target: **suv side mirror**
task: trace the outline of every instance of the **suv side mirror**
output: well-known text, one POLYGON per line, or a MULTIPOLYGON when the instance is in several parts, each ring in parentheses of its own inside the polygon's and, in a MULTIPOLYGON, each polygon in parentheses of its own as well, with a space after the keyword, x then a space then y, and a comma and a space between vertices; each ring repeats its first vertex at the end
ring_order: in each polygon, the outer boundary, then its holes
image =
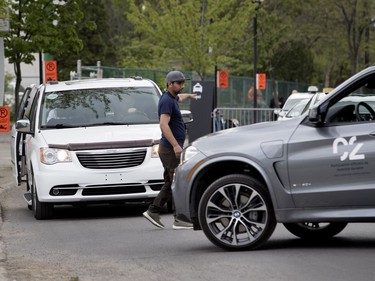
POLYGON ((320 107, 314 107, 309 110, 309 118, 310 122, 315 123, 317 123, 318 122, 320 118, 319 117, 318 108, 320 107))
POLYGON ((325 116, 327 112, 327 109, 328 103, 323 103, 313 107, 309 110, 308 117, 309 120, 312 124, 317 125, 321 125, 324 121, 325 116))

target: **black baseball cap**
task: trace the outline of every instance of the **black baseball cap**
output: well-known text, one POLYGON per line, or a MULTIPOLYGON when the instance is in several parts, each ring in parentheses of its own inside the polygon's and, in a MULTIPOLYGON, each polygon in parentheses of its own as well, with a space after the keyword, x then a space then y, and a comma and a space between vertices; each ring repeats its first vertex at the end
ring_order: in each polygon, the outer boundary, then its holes
POLYGON ((167 83, 174 82, 178 82, 188 80, 190 79, 186 79, 183 73, 179 71, 172 71, 168 73, 166 77, 167 83))

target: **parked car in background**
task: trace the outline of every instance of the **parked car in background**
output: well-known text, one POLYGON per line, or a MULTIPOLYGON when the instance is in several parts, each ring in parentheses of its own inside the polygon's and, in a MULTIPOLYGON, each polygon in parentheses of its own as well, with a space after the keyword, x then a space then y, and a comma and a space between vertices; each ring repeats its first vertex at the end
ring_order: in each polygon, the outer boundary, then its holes
POLYGON ((322 99, 328 94, 324 92, 320 92, 313 94, 310 98, 304 99, 303 99, 293 106, 283 117, 279 116, 278 120, 285 120, 299 116, 305 113, 311 108, 313 107, 315 103, 316 103, 322 99))
POLYGON ((150 80, 135 77, 123 79, 93 79, 59 82, 54 81, 35 87, 29 87, 25 92, 20 104, 17 120, 12 130, 12 139, 11 150, 15 181, 20 185, 22 180, 26 181, 26 189, 25 198, 36 219, 47 219, 53 217, 54 205, 63 204, 139 201, 151 201, 158 193, 163 184, 163 168, 158 157, 157 149, 161 133, 158 118, 158 102, 162 93, 156 84, 150 80))
POLYGON ((201 229, 210 241, 217 246, 229 250, 252 250, 261 247, 271 236, 277 223, 281 223, 293 234, 303 239, 316 240, 328 239, 338 234, 351 222, 375 222, 375 140, 374 136, 375 118, 375 66, 371 66, 358 73, 337 87, 310 109, 309 113, 287 120, 280 127, 280 122, 266 122, 225 130, 197 139, 184 149, 181 158, 181 163, 177 168, 172 188, 177 218, 193 222, 195 231, 201 229))
POLYGON ((293 93, 288 97, 283 106, 278 112, 278 120, 281 120, 287 113, 290 109, 298 103, 303 100, 309 100, 314 94, 318 92, 318 88, 315 86, 309 86, 307 92, 301 92, 293 93))

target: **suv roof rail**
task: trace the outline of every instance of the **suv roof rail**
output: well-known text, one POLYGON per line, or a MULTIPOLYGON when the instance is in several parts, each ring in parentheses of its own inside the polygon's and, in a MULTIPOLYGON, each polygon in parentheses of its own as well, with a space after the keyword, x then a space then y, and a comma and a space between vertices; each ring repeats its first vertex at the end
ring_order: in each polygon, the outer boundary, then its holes
POLYGON ((131 76, 129 77, 135 80, 143 80, 143 77, 141 76, 131 76))
POLYGON ((47 81, 47 84, 54 85, 54 84, 58 84, 59 82, 56 80, 51 80, 47 81))

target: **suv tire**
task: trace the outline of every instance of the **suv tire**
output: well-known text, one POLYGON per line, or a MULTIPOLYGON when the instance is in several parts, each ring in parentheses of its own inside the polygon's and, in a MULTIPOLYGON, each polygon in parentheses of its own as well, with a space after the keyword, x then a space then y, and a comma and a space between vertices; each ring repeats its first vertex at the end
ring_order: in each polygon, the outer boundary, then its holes
POLYGON ((275 229, 276 223, 273 207, 268 193, 264 185, 255 179, 246 175, 236 174, 232 174, 220 178, 211 184, 204 193, 199 204, 198 214, 201 227, 208 239, 214 244, 226 250, 252 250, 258 248, 269 239, 275 229))
POLYGON ((305 239, 312 240, 327 239, 333 237, 339 233, 347 226, 347 222, 336 222, 326 223, 308 222, 303 223, 284 223, 284 225, 289 232, 300 238, 305 239))

